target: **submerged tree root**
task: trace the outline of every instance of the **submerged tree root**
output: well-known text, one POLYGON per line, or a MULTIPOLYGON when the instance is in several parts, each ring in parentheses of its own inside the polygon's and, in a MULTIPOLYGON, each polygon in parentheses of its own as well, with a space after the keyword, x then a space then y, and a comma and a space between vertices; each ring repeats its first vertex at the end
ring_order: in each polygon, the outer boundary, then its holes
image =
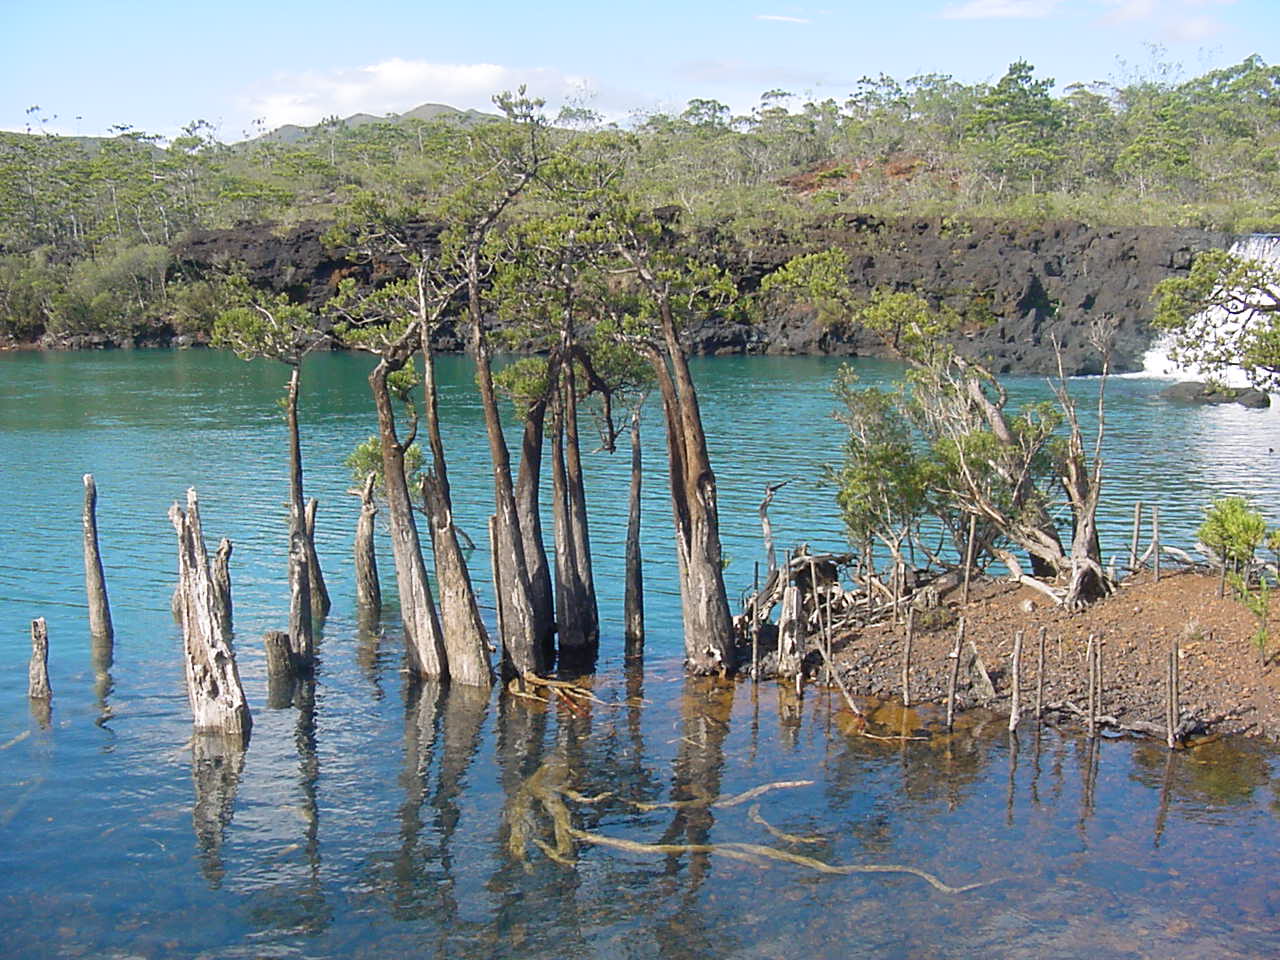
POLYGON ((749 808, 748 816, 751 820, 765 828, 767 832, 778 839, 789 843, 818 845, 826 843, 826 838, 818 836, 803 836, 787 833, 773 826, 765 820, 761 814, 758 804, 754 804, 749 808))
MULTIPOLYGON (((759 844, 732 841, 700 844, 646 843, 575 828, 565 798, 597 804, 611 795, 585 797, 566 787, 567 769, 557 761, 549 761, 532 774, 513 795, 506 814, 509 826, 508 851, 527 868, 526 845, 531 843, 554 862, 571 868, 575 862, 575 841, 637 854, 675 856, 687 854, 717 855, 762 867, 782 862, 828 875, 899 874, 917 877, 944 894, 959 894, 998 882, 993 880, 957 886, 949 885, 927 871, 900 864, 863 864, 833 865, 808 856, 759 844), (555 843, 550 843, 536 835, 535 808, 540 806, 550 819, 555 843)), ((775 789, 811 785, 813 781, 782 781, 764 784, 723 800, 700 799, 655 805, 633 800, 623 801, 641 809, 683 808, 688 806, 733 807, 775 789)), ((797 837, 775 830, 759 814, 758 805, 751 808, 750 817, 784 842, 815 843, 822 839, 797 837)))

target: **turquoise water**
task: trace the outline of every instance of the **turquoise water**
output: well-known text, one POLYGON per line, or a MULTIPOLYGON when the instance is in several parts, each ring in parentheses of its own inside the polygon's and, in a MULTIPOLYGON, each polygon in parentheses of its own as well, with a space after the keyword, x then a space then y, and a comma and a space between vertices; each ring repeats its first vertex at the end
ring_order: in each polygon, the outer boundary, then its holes
MULTIPOLYGON (((314 690, 286 709, 269 709, 260 633, 286 622, 283 423, 276 408, 285 368, 206 352, 0 355, 0 920, 9 956, 384 956, 393 952, 470 956, 971 956, 1268 956, 1280 952, 1276 754, 1242 743, 1177 755, 1127 742, 1103 742, 1095 758, 1080 739, 1051 731, 1012 742, 993 724, 968 728, 954 743, 880 743, 844 736, 838 709, 819 691, 798 702, 772 686, 716 686, 684 680, 661 438, 655 410, 646 417, 645 541, 648 648, 644 674, 626 673, 620 662, 622 540, 628 456, 586 458, 602 620, 602 659, 586 714, 408 684, 394 610, 373 630, 356 623, 350 551, 358 504, 340 460, 374 427, 364 358, 330 354, 307 361, 302 409, 307 491, 321 500, 318 543, 333 598, 314 690), (238 652, 256 728, 243 762, 215 769, 192 761, 177 632, 167 607, 177 561, 166 508, 193 483, 200 492, 207 537, 230 536, 238 652), (597 804, 568 801, 576 828, 645 843, 763 843, 833 864, 901 862, 953 883, 998 881, 965 894, 945 895, 912 875, 825 876, 801 866, 742 862, 711 854, 652 855, 579 842, 572 866, 509 843, 513 826, 553 844, 547 813, 529 801, 525 778, 546 764, 581 794, 617 793, 597 804), (114 660, 105 672, 90 651, 84 607, 79 518, 82 472, 97 476, 102 546, 116 632, 114 660), (47 727, 27 709, 28 620, 49 619, 53 708, 47 727), (640 810, 625 801, 727 796, 769 781, 812 780, 736 807, 640 810), (758 820, 820 843, 779 839, 758 820)), ((770 509, 779 544, 844 545, 829 493, 812 482, 820 464, 840 456, 828 387, 838 362, 823 358, 720 358, 695 364, 719 483, 730 592, 747 589, 760 548, 757 508, 764 484, 795 476, 770 509)), ((1160 502, 1164 539, 1188 545, 1203 506, 1213 494, 1247 493, 1277 522, 1280 415, 1237 408, 1176 408, 1158 399, 1154 381, 1111 381, 1103 550, 1126 554, 1134 499, 1160 502)), ((465 360, 442 363, 444 421, 459 520, 480 546, 472 571, 492 620, 484 530, 492 507, 479 411, 465 360)), ((383 553, 384 595, 395 598, 391 559, 383 553)), ((1014 382, 1018 395, 1044 395, 1042 383, 1014 382)), ((892 375, 891 366, 867 363, 866 378, 892 375)), ((1083 406, 1097 384, 1076 383, 1083 406)))

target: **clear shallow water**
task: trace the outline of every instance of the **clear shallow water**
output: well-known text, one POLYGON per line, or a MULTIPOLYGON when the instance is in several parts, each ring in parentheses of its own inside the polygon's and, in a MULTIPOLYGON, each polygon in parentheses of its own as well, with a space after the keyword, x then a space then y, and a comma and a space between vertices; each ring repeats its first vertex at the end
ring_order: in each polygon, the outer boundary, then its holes
MULTIPOLYGON (((589 716, 407 685, 394 610, 373 633, 356 624, 349 544, 357 511, 340 459, 374 427, 362 357, 317 356, 305 371, 303 417, 308 493, 320 498, 319 546, 333 597, 313 699, 269 710, 260 633, 285 622, 283 425, 275 408, 284 368, 195 352, 0 356, 0 918, 8 955, 277 956, 494 955, 1007 956, 1269 956, 1280 952, 1276 754, 1251 745, 1206 748, 1169 759, 1163 750, 1106 741, 1092 762, 1082 741, 1049 732, 1012 745, 993 723, 950 745, 847 739, 830 698, 812 691, 800 704, 771 686, 712 688, 680 677, 678 617, 657 416, 646 417, 647 673, 628 677, 618 659, 626 455, 587 459, 604 647, 589 716), (231 536, 239 659, 256 723, 242 766, 193 766, 176 628, 168 612, 175 540, 164 511, 192 482, 200 489, 207 537, 231 536), (910 876, 821 876, 796 865, 759 866, 706 855, 651 856, 583 844, 571 868, 528 846, 524 862, 508 847, 512 824, 526 824, 550 843, 549 822, 520 789, 548 761, 583 795, 609 790, 639 800, 728 795, 777 779, 815 782, 759 797, 759 816, 781 831, 822 837, 822 844, 783 843, 750 817, 750 807, 641 811, 619 800, 570 805, 576 827, 642 842, 761 842, 837 864, 893 861, 930 871, 952 884, 999 879, 988 887, 951 897, 910 876), (117 635, 110 671, 97 671, 86 634, 79 540, 80 474, 97 476, 101 535, 117 635), (50 620, 53 711, 48 729, 29 713, 25 693, 28 621, 41 614, 50 620)), ((840 455, 827 389, 838 362, 825 359, 721 358, 696 365, 720 486, 731 591, 745 589, 760 548, 756 509, 764 483, 796 475, 770 510, 779 542, 843 546, 828 492, 810 484, 818 463, 840 455)), ((1186 544, 1210 495, 1247 492, 1277 521, 1280 416, 1235 408, 1177 408, 1155 398, 1158 384, 1125 378, 1110 384, 1105 550, 1125 554, 1134 497, 1160 501, 1164 538, 1186 544)), ((481 421, 465 361, 446 360, 444 412, 459 519, 479 543, 490 510, 481 421)), ((487 559, 474 563, 484 603, 490 602, 487 559)), ((390 558, 383 556, 384 590, 394 598, 390 558)), ((868 363, 869 378, 892 370, 868 363)))

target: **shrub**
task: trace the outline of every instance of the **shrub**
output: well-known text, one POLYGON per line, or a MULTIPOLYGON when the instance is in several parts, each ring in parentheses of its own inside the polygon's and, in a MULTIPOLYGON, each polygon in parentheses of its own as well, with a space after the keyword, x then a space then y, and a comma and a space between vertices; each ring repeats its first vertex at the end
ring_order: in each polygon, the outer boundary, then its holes
POLYGON ((1255 552, 1266 535, 1266 523, 1262 514, 1251 508, 1244 497, 1235 496, 1216 499, 1205 511, 1205 518, 1198 531, 1197 536, 1202 544, 1237 570, 1253 561, 1255 552))

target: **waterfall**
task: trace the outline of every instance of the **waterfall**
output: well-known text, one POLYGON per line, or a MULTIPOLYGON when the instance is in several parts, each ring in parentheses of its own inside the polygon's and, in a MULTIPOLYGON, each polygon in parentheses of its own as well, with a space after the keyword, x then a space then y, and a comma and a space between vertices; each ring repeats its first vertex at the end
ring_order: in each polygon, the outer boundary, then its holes
MULTIPOLYGON (((1178 380, 1193 380, 1204 379, 1205 375, 1196 365, 1184 366, 1169 358, 1169 351, 1173 342, 1173 333, 1163 333, 1152 345, 1144 356, 1142 376, 1178 380)), ((1238 257, 1259 261, 1269 266, 1280 268, 1280 235, 1270 234, 1255 234, 1236 240, 1228 251, 1238 257)), ((1249 385, 1243 370, 1238 367, 1231 367, 1217 374, 1215 378, 1224 381, 1228 386, 1241 387, 1249 385)), ((1222 328, 1238 322, 1224 310, 1216 309, 1210 312, 1216 326, 1222 328)))

